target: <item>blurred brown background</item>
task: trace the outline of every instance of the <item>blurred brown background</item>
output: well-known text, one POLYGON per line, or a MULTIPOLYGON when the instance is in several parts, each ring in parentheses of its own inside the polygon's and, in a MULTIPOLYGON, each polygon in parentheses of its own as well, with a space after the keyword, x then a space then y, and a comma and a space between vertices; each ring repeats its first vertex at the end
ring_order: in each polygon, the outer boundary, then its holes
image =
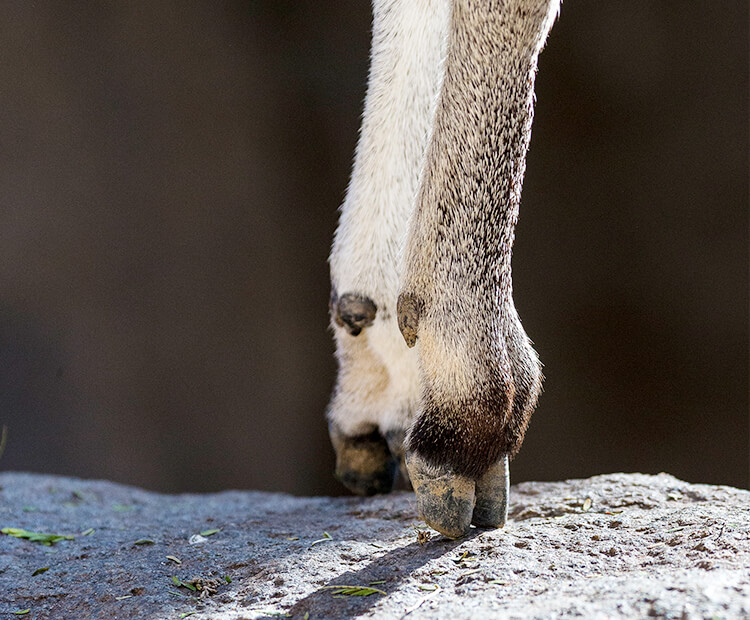
MULTIPOLYGON (((305 494, 343 492, 331 476, 333 461, 323 417, 335 370, 327 324, 327 254, 351 165, 366 81, 370 18, 368 2, 282 0, 219 2, 3 2, 0 10, 0 420, 10 431, 2 468, 112 479, 164 491, 258 488, 305 494)), ((691 481, 748 485, 748 12, 747 2, 612 2, 568 0, 542 57, 537 84, 538 103, 514 258, 515 292, 519 312, 545 363, 546 389, 513 473, 514 480, 569 478, 613 471, 669 472, 691 481)))

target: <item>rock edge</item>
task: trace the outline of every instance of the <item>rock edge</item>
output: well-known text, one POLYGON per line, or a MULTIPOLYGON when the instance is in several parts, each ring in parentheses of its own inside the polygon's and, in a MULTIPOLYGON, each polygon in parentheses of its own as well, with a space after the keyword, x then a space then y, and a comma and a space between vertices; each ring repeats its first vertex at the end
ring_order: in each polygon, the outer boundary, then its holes
POLYGON ((551 483, 528 482, 511 487, 510 519, 503 530, 477 530, 463 540, 449 541, 418 522, 413 494, 400 493, 372 498, 297 498, 280 494, 233 491, 211 494, 163 495, 108 482, 21 473, 0 473, 0 527, 74 536, 49 547, 6 535, 0 536, 0 615, 30 609, 22 618, 192 618, 196 620, 279 617, 310 618, 562 618, 581 616, 588 618, 735 618, 750 617, 750 492, 729 487, 685 483, 669 475, 615 474, 551 483), (358 592, 336 590, 337 585, 373 588, 358 592))

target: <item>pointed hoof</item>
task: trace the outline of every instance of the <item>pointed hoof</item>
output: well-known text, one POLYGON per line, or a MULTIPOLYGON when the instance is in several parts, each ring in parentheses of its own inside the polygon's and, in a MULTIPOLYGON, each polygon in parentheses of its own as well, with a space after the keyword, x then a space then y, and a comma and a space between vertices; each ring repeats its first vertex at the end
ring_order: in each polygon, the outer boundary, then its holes
POLYGON ((476 482, 476 502, 473 513, 472 523, 478 527, 489 528, 503 528, 507 519, 509 490, 509 473, 508 456, 505 455, 480 478, 476 482))
POLYGON ((442 466, 433 466, 427 463, 417 454, 411 453, 406 455, 406 463, 410 478, 415 491, 419 513, 428 525, 447 537, 453 539, 463 537, 470 531, 475 501, 475 482, 470 478, 452 473, 449 468, 442 466))
POLYGON ((359 495, 369 496, 384 493, 392 492, 398 469, 398 462, 391 454, 386 441, 376 430, 371 434, 351 437, 344 435, 332 424, 329 430, 333 446, 336 453, 336 468, 334 476, 352 492, 359 495))

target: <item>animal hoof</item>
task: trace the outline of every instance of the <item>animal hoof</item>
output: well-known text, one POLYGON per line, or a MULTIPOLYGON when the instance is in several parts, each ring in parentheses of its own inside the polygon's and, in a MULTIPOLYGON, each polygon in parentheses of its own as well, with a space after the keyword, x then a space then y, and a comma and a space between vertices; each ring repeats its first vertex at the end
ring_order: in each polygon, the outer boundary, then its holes
POLYGON ((384 437, 388 444, 391 453, 398 464, 398 478, 395 488, 401 490, 413 491, 406 466, 404 445, 405 437, 405 431, 402 429, 393 429, 384 433, 384 437))
POLYGON ((368 435, 355 436, 351 437, 343 434, 332 424, 329 431, 336 454, 336 464, 335 477, 350 490, 356 494, 367 496, 383 493, 389 493, 393 488, 398 469, 398 462, 392 455, 384 438, 376 431, 368 435))
POLYGON ((453 539, 462 537, 470 531, 475 503, 475 482, 470 478, 453 473, 448 467, 430 465, 416 453, 407 453, 406 463, 410 478, 415 491, 418 511, 428 525, 447 537, 453 539))
POLYGON ((501 459, 486 472, 482 477, 477 480, 475 490, 476 500, 471 523, 479 527, 492 528, 500 528, 504 526, 507 518, 508 510, 509 484, 509 473, 508 456, 504 455, 501 459))
POLYGON ((353 336, 359 335, 363 329, 371 325, 374 321, 377 311, 377 307, 372 300, 364 296, 349 294, 345 294, 331 300, 332 312, 335 323, 341 327, 343 327, 353 336))

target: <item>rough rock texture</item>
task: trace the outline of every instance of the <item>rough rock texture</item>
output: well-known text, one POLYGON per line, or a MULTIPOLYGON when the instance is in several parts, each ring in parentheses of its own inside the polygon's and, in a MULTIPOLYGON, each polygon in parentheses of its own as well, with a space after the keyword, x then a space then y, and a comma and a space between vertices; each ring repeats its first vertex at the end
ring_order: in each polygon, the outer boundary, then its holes
POLYGON ((688 484, 668 475, 615 474, 557 483, 524 483, 511 488, 511 519, 503 530, 474 532, 462 541, 451 541, 420 527, 409 492, 374 498, 297 498, 276 494, 232 491, 209 495, 166 496, 105 482, 15 473, 0 474, 0 527, 76 536, 49 546, 5 535, 0 536, 0 617, 47 618, 259 618, 286 614, 295 618, 544 618, 579 616, 587 618, 750 618, 750 492, 727 487, 688 484), (381 591, 364 597, 338 593, 330 585, 370 586, 381 591), (174 583, 172 577, 204 587, 205 595, 174 583), (217 528, 221 531, 195 540, 194 534, 217 528), (30 609, 24 616, 8 614, 30 609))

